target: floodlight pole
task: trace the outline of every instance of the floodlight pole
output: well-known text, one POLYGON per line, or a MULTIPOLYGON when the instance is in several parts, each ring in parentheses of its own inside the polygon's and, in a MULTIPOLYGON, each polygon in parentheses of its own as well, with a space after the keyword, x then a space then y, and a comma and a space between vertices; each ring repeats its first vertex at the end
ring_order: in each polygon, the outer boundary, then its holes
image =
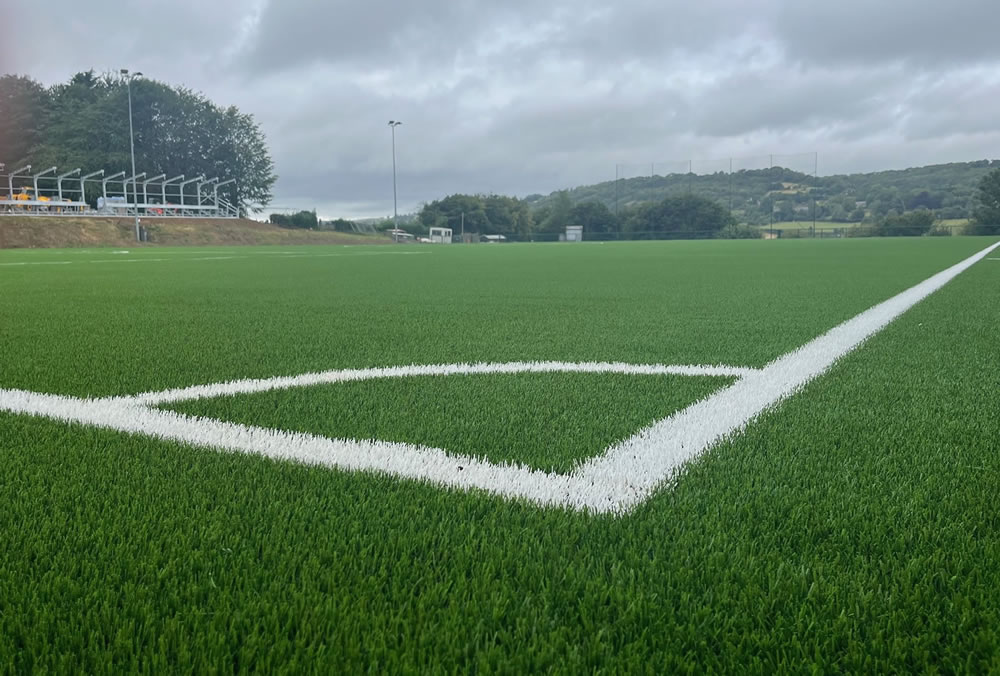
POLYGON ((127 204, 129 204, 127 194, 127 184, 131 181, 133 185, 133 204, 137 241, 141 241, 139 234, 138 199, 138 184, 137 182, 140 177, 145 178, 148 172, 143 172, 137 175, 134 174, 131 178, 123 181, 123 195, 125 200, 126 208, 127 210, 127 204))
MULTIPOLYGON (((134 135, 131 86, 132 80, 142 76, 142 72, 138 72, 130 74, 127 69, 121 69, 121 74, 125 76, 127 85, 130 140, 131 161, 133 176, 134 195, 136 192, 136 186, 134 182, 136 175, 136 166, 134 144, 134 135)), ((136 241, 141 241, 140 232, 140 223, 138 209, 137 205, 134 212, 134 221, 136 241)))
POLYGON ((398 230, 397 190, 396 173, 396 163, 395 148, 394 133, 396 127, 403 123, 400 121, 390 120, 388 123, 391 129, 392 137, 392 151, 393 173, 393 187, 394 209, 394 228, 398 230))

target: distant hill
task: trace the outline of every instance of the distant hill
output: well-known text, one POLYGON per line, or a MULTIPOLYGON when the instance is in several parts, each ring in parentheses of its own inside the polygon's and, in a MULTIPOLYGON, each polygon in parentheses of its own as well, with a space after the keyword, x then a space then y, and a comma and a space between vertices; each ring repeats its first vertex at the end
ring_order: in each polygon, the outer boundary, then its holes
MULTIPOLYGON (((975 197, 979 181, 991 170, 1000 166, 1000 160, 942 164, 899 170, 816 177, 782 167, 703 175, 675 173, 609 181, 570 189, 566 192, 573 204, 591 201, 603 202, 612 212, 640 202, 660 200, 667 196, 691 193, 710 198, 732 208, 734 215, 742 222, 757 224, 767 223, 774 215, 775 222, 813 219, 836 222, 853 222, 884 217, 892 211, 899 212, 923 208, 935 210, 941 219, 967 219, 975 207, 975 197)), ((549 207, 558 192, 547 195, 532 195, 525 198, 533 208, 549 207)))

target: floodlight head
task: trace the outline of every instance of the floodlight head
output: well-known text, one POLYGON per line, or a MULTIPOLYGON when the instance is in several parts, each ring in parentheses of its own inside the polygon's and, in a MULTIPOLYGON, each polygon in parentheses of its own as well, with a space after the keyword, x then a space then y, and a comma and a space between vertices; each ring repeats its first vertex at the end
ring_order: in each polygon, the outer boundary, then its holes
POLYGON ((138 78, 143 76, 143 73, 141 72, 137 72, 133 74, 133 78, 138 78))
POLYGON ((128 69, 124 69, 124 68, 120 70, 120 74, 127 76, 129 72, 128 69))
POLYGON ((403 123, 400 121, 390 120, 388 124, 389 124, 390 127, 393 127, 401 125, 403 123))

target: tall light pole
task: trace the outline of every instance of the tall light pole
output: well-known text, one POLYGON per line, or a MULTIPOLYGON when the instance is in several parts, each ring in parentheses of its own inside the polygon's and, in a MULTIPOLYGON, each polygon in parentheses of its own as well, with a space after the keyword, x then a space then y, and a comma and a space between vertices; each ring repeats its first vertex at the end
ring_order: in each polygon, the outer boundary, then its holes
MULTIPOLYGON (((130 74, 128 69, 121 69, 120 73, 125 77, 127 85, 129 118, 131 160, 132 170, 132 176, 136 177, 136 168, 134 144, 134 136, 132 106, 131 87, 131 83, 133 79, 141 77, 143 73, 139 72, 130 74)), ((140 230, 137 195, 137 184, 133 180, 134 212, 134 221, 136 241, 141 241, 140 234, 140 230)))
POLYGON ((400 121, 390 120, 388 123, 391 129, 392 135, 392 149, 393 171, 393 186, 394 208, 394 228, 398 230, 397 192, 396 183, 396 167, 395 150, 394 133, 396 127, 403 123, 400 121))

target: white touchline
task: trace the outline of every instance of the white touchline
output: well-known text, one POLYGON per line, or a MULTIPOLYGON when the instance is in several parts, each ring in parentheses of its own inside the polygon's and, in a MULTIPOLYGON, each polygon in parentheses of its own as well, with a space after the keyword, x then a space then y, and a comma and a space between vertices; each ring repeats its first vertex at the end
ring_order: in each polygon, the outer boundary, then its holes
POLYGON ((538 505, 620 515, 630 512, 659 488, 675 479, 685 464, 698 457, 719 440, 743 429, 754 418, 794 393, 921 300, 1000 246, 999 242, 858 315, 760 369, 719 366, 675 366, 604 363, 524 362, 504 364, 465 364, 354 369, 199 386, 118 398, 86 399, 0 388, 0 411, 39 416, 205 447, 338 468, 383 473, 465 490, 477 489, 508 498, 526 500, 538 505), (526 372, 569 372, 700 375, 726 375, 739 378, 732 385, 648 427, 565 474, 547 472, 516 464, 496 463, 413 444, 336 439, 192 417, 151 407, 161 403, 363 379, 428 375, 519 373, 526 372))

